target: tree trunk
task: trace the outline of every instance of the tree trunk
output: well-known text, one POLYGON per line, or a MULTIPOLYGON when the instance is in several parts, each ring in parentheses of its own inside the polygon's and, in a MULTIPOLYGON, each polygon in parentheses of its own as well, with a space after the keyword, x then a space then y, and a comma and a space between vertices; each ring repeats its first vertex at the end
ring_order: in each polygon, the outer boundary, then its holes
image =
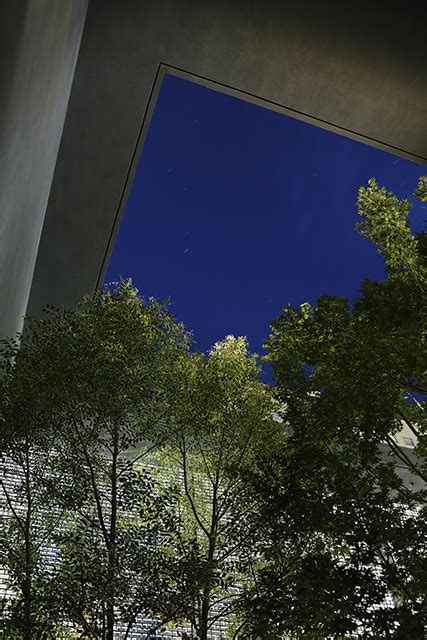
POLYGON ((119 441, 118 430, 115 426, 113 438, 113 448, 111 478, 111 517, 108 556, 108 591, 109 593, 106 612, 106 640, 114 640, 115 614, 115 592, 116 570, 116 536, 117 514, 117 468, 119 441))
POLYGON ((23 634, 24 640, 29 640, 33 637, 32 632, 32 613, 31 604, 32 570, 31 529, 30 531, 30 520, 27 515, 25 523, 25 572, 22 591, 23 599, 24 621, 24 632, 23 634))
MULTIPOLYGON (((199 628, 200 632, 199 635, 201 640, 208 640, 208 626, 210 606, 211 584, 209 575, 209 581, 205 586, 203 591, 201 612, 199 628)), ((216 536, 213 534, 209 537, 208 562, 209 566, 212 566, 216 543, 216 536)))
POLYGON ((25 451, 25 487, 27 503, 27 508, 24 526, 25 536, 25 561, 24 578, 22 590, 23 600, 24 624, 23 636, 24 640, 29 640, 33 637, 32 610, 31 602, 32 594, 32 553, 31 530, 32 504, 32 495, 30 481, 30 467, 29 444, 27 440, 25 451))
POLYGON ((200 640, 208 640, 208 620, 209 608, 210 592, 210 588, 205 587, 202 600, 201 616, 200 621, 200 640))

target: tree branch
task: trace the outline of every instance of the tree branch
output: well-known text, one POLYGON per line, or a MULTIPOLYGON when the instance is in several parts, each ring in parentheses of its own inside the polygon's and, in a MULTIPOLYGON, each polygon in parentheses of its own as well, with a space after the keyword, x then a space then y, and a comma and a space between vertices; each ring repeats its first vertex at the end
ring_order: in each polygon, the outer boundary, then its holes
POLYGON ((197 523, 202 530, 209 539, 210 534, 208 530, 201 520, 198 513, 196 508, 188 486, 187 464, 184 435, 182 437, 182 447, 181 451, 182 455, 183 469, 184 489, 192 511, 197 523))
POLYGON ((69 409, 72 422, 77 436, 81 445, 84 457, 88 466, 90 474, 90 477, 100 524, 105 541, 108 549, 110 548, 110 541, 108 531, 105 525, 103 514, 101 501, 93 467, 92 462, 88 453, 86 445, 81 436, 79 426, 69 399, 68 391, 60 375, 57 374, 63 388, 67 404, 69 409))
POLYGON ((399 408, 398 407, 398 412, 401 416, 404 421, 416 437, 419 439, 421 434, 418 430, 413 424, 407 417, 403 411, 399 408))
POLYGON ((387 443, 395 454, 401 461, 406 463, 409 468, 413 470, 416 475, 418 475, 426 483, 427 479, 418 467, 416 467, 403 451, 393 441, 390 436, 386 435, 386 441, 387 443))
POLYGON ((15 509, 11 500, 8 492, 2 479, 0 479, 0 483, 2 487, 4 493, 9 507, 13 515, 18 523, 24 534, 25 534, 25 528, 23 523, 21 519, 18 515, 15 509))

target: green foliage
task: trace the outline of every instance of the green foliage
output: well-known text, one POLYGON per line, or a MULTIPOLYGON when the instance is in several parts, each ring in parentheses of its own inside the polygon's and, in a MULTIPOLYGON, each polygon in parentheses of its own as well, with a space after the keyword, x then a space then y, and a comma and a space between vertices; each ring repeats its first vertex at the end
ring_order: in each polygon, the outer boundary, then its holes
POLYGON ((3 352, 3 369, 0 419, 5 427, 1 444, 3 457, 24 480, 12 496, 3 482, 2 493, 8 516, 6 530, 10 535, 2 544, 3 562, 10 575, 10 586, 17 596, 7 610, 10 625, 24 612, 23 633, 25 638, 36 637, 36 629, 48 623, 39 616, 36 594, 39 574, 43 577, 45 610, 51 613, 51 618, 79 626, 82 631, 90 627, 94 636, 111 639, 118 614, 125 618, 130 630, 137 612, 144 611, 167 620, 182 616, 185 609, 184 593, 173 599, 165 596, 173 589, 178 593, 177 577, 186 571, 185 556, 192 549, 175 546, 179 543, 177 530, 172 527, 172 493, 159 493, 135 467, 152 447, 164 441, 171 415, 172 398, 176 388, 177 363, 184 357, 192 339, 159 302, 143 300, 129 281, 123 281, 98 294, 84 298, 74 309, 67 311, 49 309, 46 320, 28 319, 29 332, 18 341, 6 343, 3 352), (45 547, 57 543, 59 562, 51 576, 47 570, 40 539, 45 547), (59 521, 65 529, 60 536, 54 534, 59 521), (12 507, 22 502, 24 517, 12 507), (160 583, 169 586, 160 598, 160 583), (56 606, 54 594, 64 597, 56 606), (141 495, 137 508, 135 496, 139 491, 141 495), (129 580, 139 586, 129 590, 129 580), (78 578, 80 571, 86 576, 84 582, 78 578), (157 588, 142 587, 148 581, 157 588), (23 547, 25 551, 24 568, 21 561, 23 547))
MULTIPOLYGON (((135 469, 120 479, 118 498, 120 506, 120 522, 115 556, 117 569, 114 575, 117 618, 126 625, 128 634, 138 617, 158 617, 159 623, 154 625, 154 629, 172 620, 178 621, 184 617, 190 605, 188 592, 185 588, 185 577, 189 573, 194 552, 191 544, 180 545, 181 523, 177 515, 177 499, 176 490, 170 487, 160 488, 147 470, 135 469)), ((104 637, 106 622, 106 604, 109 596, 111 575, 108 550, 100 528, 92 526, 97 514, 93 514, 94 520, 80 518, 75 522, 70 522, 67 528, 54 538, 60 554, 49 585, 52 606, 56 609, 58 618, 69 620, 79 629, 92 637, 104 637)))
POLYGON ((427 176, 423 176, 419 178, 418 186, 416 190, 415 191, 415 195, 419 200, 423 202, 427 201, 427 176))
POLYGON ((266 449, 269 442, 273 445, 278 429, 277 423, 273 418, 274 403, 268 388, 258 380, 259 372, 255 356, 248 354, 246 339, 229 336, 213 346, 208 355, 195 354, 186 361, 181 374, 181 389, 175 409, 175 425, 169 441, 167 464, 175 468, 183 483, 182 510, 185 517, 187 535, 196 539, 198 544, 199 587, 193 593, 193 610, 189 618, 201 640, 208 638, 211 625, 217 620, 229 618, 234 610, 234 604, 249 567, 251 541, 244 523, 245 513, 252 507, 239 472, 253 463, 258 449, 266 449))
MULTIPOLYGON (((422 637, 426 568, 421 544, 427 533, 425 514, 426 394, 426 323, 427 233, 412 235, 408 222, 411 200, 400 200, 372 180, 358 192, 359 232, 376 244, 385 261, 388 278, 381 282, 363 281, 357 301, 323 295, 315 305, 285 306, 266 343, 276 382, 275 389, 260 383, 257 357, 249 353, 246 339, 229 336, 205 354, 190 352, 191 337, 158 300, 142 298, 128 280, 86 297, 70 310, 48 309, 44 320, 28 319, 26 334, 0 344, 0 452, 4 472, 0 479, 0 506, 6 516, 0 538, 0 561, 15 597, 2 603, 2 637, 36 639, 76 636, 113 640, 116 623, 126 624, 125 639, 140 616, 155 620, 151 632, 191 624, 199 640, 208 640, 215 621, 228 620, 231 637, 241 639, 380 637, 397 639, 422 637), (416 441, 415 455, 405 453, 392 439, 404 422, 416 441), (396 468, 396 462, 406 467, 406 477, 396 468), (55 551, 53 562, 47 558, 48 548, 55 551)), ((414 195, 425 202, 425 176, 414 195)))
MULTIPOLYGON (((386 267, 391 277, 399 275, 401 278, 407 275, 412 278, 425 290, 425 270, 416 239, 411 233, 408 221, 408 216, 412 205, 409 199, 400 200, 390 192, 383 187, 379 187, 374 179, 369 179, 367 188, 361 186, 357 204, 362 220, 357 226, 362 236, 371 240, 377 245, 379 253, 383 255, 386 267)), ((419 194, 422 190, 420 181, 419 194)))
POLYGON ((277 383, 276 394, 282 405, 286 439, 273 456, 260 455, 256 466, 246 474, 246 482, 257 499, 258 513, 251 514, 254 530, 259 531, 256 578, 246 591, 242 607, 240 637, 267 638, 290 634, 318 637, 340 637, 357 632, 363 637, 416 638, 422 637, 425 590, 421 576, 426 570, 421 543, 427 533, 425 517, 425 474, 422 458, 426 450, 425 395, 427 391, 425 330, 426 324, 426 280, 424 236, 413 237, 408 226, 409 200, 400 201, 371 179, 367 188, 360 188, 358 206, 362 220, 358 226, 363 236, 376 243, 386 263, 389 278, 382 282, 364 282, 353 306, 344 298, 323 295, 314 306, 306 303, 297 308, 286 306, 272 325, 272 333, 266 343, 277 383), (412 430, 418 459, 404 453, 389 435, 399 431, 403 422, 412 430), (404 480, 391 460, 409 467, 410 475, 404 480), (394 598, 394 604, 384 604, 386 593, 394 598))
POLYGON ((8 586, 15 595, 15 599, 5 599, 2 608, 2 632, 5 637, 46 638, 60 638, 58 623, 52 616, 44 595, 43 586, 50 572, 47 550, 53 532, 64 514, 65 509, 78 502, 78 496, 73 487, 73 476, 71 470, 59 464, 55 449, 59 437, 47 419, 52 407, 49 390, 39 386, 37 378, 34 374, 34 354, 33 345, 28 339, 23 341, 19 350, 17 341, 3 343, 2 372, 0 383, 0 421, 2 425, 0 447, 1 472, 0 479, 0 508, 5 516, 0 534, 0 563, 8 575, 8 586))

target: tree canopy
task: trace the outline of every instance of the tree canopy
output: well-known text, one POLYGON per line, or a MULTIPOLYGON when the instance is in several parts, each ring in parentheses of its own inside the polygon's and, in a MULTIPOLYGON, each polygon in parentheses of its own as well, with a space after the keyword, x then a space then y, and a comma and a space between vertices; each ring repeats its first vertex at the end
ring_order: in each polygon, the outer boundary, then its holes
POLYGON ((3 353, 4 373, 2 380, 3 464, 22 481, 20 486, 2 481, 2 498, 10 513, 2 560, 17 598, 8 601, 4 615, 9 633, 22 632, 27 639, 49 631, 36 603, 43 596, 45 618, 49 612, 56 622, 70 623, 91 637, 112 638, 117 621, 126 622, 128 633, 139 614, 166 622, 182 615, 185 610, 185 565, 192 549, 178 547, 179 522, 175 518, 174 488, 161 488, 135 464, 164 439, 170 414, 169 408, 175 387, 176 363, 187 353, 190 337, 157 300, 143 300, 129 281, 124 281, 98 294, 85 297, 72 311, 48 310, 48 319, 29 321, 29 332, 18 341, 7 342, 3 353), (49 564, 45 551, 55 549, 56 562, 49 564), (60 518, 45 518, 51 511, 60 518), (183 589, 179 597, 178 577, 183 589))
POLYGON ((388 278, 381 282, 364 281, 354 305, 344 298, 323 295, 314 306, 306 303, 297 308, 286 305, 281 315, 273 321, 271 334, 266 343, 276 382, 275 394, 282 404, 282 414, 289 438, 273 457, 261 455, 258 465, 248 478, 259 503, 258 528, 262 542, 256 582, 247 592, 244 606, 246 621, 242 637, 278 637, 279 632, 328 637, 357 632, 366 637, 415 638, 422 637, 425 596, 423 547, 426 531, 425 453, 426 441, 425 395, 427 391, 426 350, 426 259, 424 235, 413 236, 408 225, 409 199, 401 201, 371 180, 358 191, 359 232, 376 244, 385 261, 388 278), (393 437, 405 423, 417 444, 413 455, 397 445, 393 437), (404 477, 397 467, 402 464, 411 471, 404 477))
MULTIPOLYGON (((412 234, 408 220, 412 199, 401 200, 372 180, 358 192, 359 233, 375 244, 384 259, 387 277, 381 282, 363 281, 355 301, 324 294, 315 304, 287 305, 274 321, 265 344, 274 374, 275 385, 262 383, 258 356, 250 353, 246 338, 227 336, 204 354, 193 350, 192 337, 159 300, 143 298, 128 279, 83 298, 72 310, 48 308, 43 319, 28 318, 24 335, 0 344, 0 507, 5 518, 0 540, 0 561, 10 592, 2 601, 2 637, 31 639, 128 637, 144 624, 148 638, 174 627, 182 638, 208 640, 220 623, 234 639, 325 638, 363 637, 419 640, 424 631, 426 508, 426 327, 427 233, 412 234), (413 451, 399 445, 395 438, 405 424, 416 445, 413 451)), ((414 197, 427 201, 427 179, 421 178, 414 197)))

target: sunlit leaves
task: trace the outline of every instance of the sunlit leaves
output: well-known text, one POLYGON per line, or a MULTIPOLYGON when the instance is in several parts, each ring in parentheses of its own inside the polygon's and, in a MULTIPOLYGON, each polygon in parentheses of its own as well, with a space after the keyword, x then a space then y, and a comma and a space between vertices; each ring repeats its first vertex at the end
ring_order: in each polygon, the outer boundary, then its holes
MULTIPOLYGON (((422 540, 426 533, 423 457, 426 451, 425 395, 427 391, 425 333, 427 313, 425 254, 425 234, 412 235, 408 222, 411 200, 400 200, 372 180, 359 193, 360 233, 376 244, 386 263, 388 279, 382 282, 364 282, 353 306, 346 299, 323 295, 314 306, 306 303, 297 308, 286 305, 281 315, 273 321, 271 334, 266 343, 277 386, 275 391, 282 404, 281 414, 289 438, 273 457, 260 453, 254 469, 246 471, 246 481, 259 501, 259 549, 261 554, 253 587, 247 590, 243 605, 241 637, 276 638, 285 633, 326 638, 357 631, 363 637, 415 638, 422 636, 422 612, 425 596, 419 577, 423 573, 422 540), (403 458, 390 435, 401 429, 402 422, 411 429, 419 458, 403 458), (411 467, 405 483, 386 453, 385 441, 398 461, 411 467), (386 593, 391 594, 396 603, 386 606, 384 600, 386 593)), ((421 196, 426 183, 423 178, 415 195, 421 196)))

